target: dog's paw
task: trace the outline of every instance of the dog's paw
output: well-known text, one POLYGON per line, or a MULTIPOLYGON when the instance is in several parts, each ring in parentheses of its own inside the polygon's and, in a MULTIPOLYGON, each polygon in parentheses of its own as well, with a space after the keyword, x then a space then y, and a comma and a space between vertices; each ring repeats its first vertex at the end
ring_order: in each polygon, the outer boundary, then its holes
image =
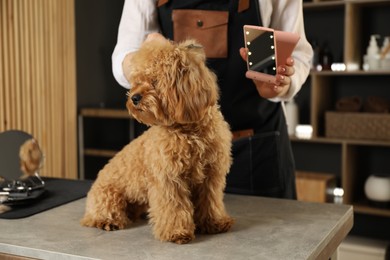
POLYGON ((190 242, 195 238, 194 234, 189 232, 183 231, 181 232, 176 232, 170 235, 168 239, 169 242, 173 242, 177 244, 186 244, 190 242))
POLYGON ((104 230, 109 231, 113 231, 121 229, 124 229, 128 223, 126 222, 118 222, 120 221, 115 222, 106 220, 92 220, 84 218, 84 219, 81 220, 81 225, 89 227, 95 227, 104 230))
POLYGON ((94 227, 107 231, 113 231, 121 229, 124 229, 125 225, 117 223, 111 223, 107 221, 97 221, 94 226, 94 227))
POLYGON ((121 229, 123 229, 123 227, 121 227, 115 224, 109 223, 100 223, 102 224, 98 226, 98 228, 108 231, 113 231, 121 229))
POLYGON ((234 223, 234 219, 228 216, 217 220, 209 220, 206 222, 197 226, 197 232, 201 233, 210 234, 214 234, 227 232, 231 228, 234 223))

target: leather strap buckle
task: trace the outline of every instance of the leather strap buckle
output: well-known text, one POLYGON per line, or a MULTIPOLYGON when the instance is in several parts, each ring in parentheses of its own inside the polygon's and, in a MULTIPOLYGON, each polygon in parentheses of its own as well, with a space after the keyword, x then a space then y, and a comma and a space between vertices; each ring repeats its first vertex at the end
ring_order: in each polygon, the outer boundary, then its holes
POLYGON ((233 131, 232 133, 233 135, 233 141, 234 141, 240 138, 252 136, 254 135, 254 130, 252 129, 246 129, 244 130, 233 131))

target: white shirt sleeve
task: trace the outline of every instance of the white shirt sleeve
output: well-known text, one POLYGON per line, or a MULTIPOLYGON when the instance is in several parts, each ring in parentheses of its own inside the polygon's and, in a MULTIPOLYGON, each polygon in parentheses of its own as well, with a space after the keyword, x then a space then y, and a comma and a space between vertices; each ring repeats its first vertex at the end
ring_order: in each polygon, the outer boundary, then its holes
POLYGON ((131 52, 137 51, 147 35, 153 32, 158 32, 159 28, 157 19, 156 0, 125 0, 122 15, 119 26, 118 33, 117 43, 112 55, 112 68, 114 77, 120 85, 126 88, 130 88, 130 85, 123 73, 122 63, 126 55, 131 52))
POLYGON ((287 101, 294 97, 299 91, 309 75, 313 53, 313 50, 305 35, 304 27, 303 12, 302 0, 259 0, 263 26, 272 28, 278 30, 293 32, 298 33, 301 37, 296 47, 293 52, 292 56, 294 59, 295 65, 294 63, 295 72, 291 79, 292 80, 290 88, 286 96, 269 99, 272 101, 287 101))

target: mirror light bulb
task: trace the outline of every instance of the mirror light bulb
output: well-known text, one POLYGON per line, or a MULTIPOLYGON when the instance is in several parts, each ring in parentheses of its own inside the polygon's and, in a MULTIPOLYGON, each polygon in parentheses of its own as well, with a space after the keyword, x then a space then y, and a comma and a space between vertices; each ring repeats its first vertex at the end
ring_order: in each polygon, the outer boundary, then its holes
POLYGON ((248 40, 247 45, 250 45, 250 42, 248 40))

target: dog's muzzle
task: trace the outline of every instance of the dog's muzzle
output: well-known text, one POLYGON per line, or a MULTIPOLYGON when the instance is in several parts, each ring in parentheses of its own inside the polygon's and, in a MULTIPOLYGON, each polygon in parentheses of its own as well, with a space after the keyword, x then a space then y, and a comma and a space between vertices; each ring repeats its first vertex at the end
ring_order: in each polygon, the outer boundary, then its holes
POLYGON ((138 94, 135 94, 131 96, 131 99, 134 105, 138 105, 140 102, 142 98, 142 95, 138 94))

